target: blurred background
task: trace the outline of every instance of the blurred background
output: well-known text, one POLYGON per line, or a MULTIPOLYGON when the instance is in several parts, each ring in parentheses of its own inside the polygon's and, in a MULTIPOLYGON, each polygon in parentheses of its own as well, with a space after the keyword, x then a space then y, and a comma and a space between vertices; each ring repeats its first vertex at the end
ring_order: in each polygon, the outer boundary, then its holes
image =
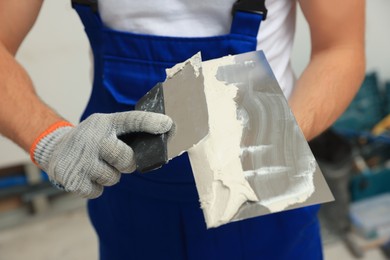
MULTIPOLYGON (((390 116, 390 72, 390 35, 387 28, 390 23, 390 0, 369 0, 367 4, 366 44, 367 62, 367 76, 358 94, 348 109, 332 128, 309 144, 312 149, 335 197, 336 201, 323 206, 320 212, 325 259, 390 259, 390 116)), ((0 136, 0 260, 27 259, 97 259, 97 240, 86 213, 84 200, 55 189, 48 183, 47 179, 29 160, 28 155, 11 142, 0 136)), ((18 52, 17 59, 27 68, 42 99, 73 123, 77 123, 91 90, 91 72, 89 48, 82 26, 76 14, 71 8, 70 1, 46 0, 38 21, 18 52)), ((299 9, 298 11, 297 30, 292 62, 294 69, 299 76, 308 62, 310 49, 308 28, 299 9)))

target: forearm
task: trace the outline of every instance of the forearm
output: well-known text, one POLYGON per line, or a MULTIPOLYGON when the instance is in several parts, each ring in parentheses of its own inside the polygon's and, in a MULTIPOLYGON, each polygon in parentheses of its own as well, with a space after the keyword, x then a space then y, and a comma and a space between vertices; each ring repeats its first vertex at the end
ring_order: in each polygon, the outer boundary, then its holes
POLYGON ((357 45, 352 47, 341 47, 320 51, 313 55, 308 66, 298 80, 295 88, 289 102, 291 108, 307 140, 310 140, 319 134, 331 125, 343 112, 349 104, 359 88, 364 77, 365 67, 364 46, 357 45))
POLYGON ((35 138, 50 125, 57 121, 62 119, 38 98, 34 90, 31 80, 26 72, 17 62, 4 46, 0 42, 0 134, 10 139, 27 151, 28 151, 35 138))

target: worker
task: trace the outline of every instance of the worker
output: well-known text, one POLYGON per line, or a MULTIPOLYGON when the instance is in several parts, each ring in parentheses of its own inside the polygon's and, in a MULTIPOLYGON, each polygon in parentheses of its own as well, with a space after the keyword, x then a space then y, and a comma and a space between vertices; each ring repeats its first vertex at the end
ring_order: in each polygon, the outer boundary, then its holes
POLYGON ((89 215, 98 235, 101 260, 146 259, 204 259, 322 259, 322 253, 317 215, 318 206, 313 206, 230 223, 217 228, 206 229, 187 155, 175 159, 160 169, 146 174, 134 172, 135 166, 132 149, 117 138, 123 133, 142 132, 157 134, 171 132, 173 123, 169 117, 148 112, 131 111, 139 98, 158 82, 165 79, 165 69, 185 60, 200 50, 204 60, 261 49, 264 51, 306 139, 310 140, 330 126, 349 104, 360 85, 365 72, 364 40, 365 0, 265 0, 267 13, 261 0, 243 0, 235 5, 235 0, 168 0, 164 1, 88 0, 73 1, 73 6, 79 15, 90 42, 94 57, 94 77, 93 90, 80 124, 72 125, 40 100, 27 73, 14 58, 19 46, 34 23, 43 1, 39 0, 21 1, 5 0, 0 3, 0 132, 30 153, 33 161, 48 174, 50 179, 66 190, 90 199, 88 203, 89 215), (300 77, 296 81, 289 62, 293 42, 297 2, 309 24, 312 45, 310 62, 300 77))

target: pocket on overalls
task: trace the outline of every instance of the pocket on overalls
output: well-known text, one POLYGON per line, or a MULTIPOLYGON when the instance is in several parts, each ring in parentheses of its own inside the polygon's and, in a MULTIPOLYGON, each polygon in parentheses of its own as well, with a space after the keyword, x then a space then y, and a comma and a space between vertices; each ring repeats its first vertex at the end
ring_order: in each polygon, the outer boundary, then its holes
POLYGON ((103 86, 112 96, 117 103, 134 106, 140 98, 159 82, 164 81, 166 76, 165 69, 170 67, 174 64, 160 62, 156 62, 144 60, 140 60, 110 56, 104 56, 103 77, 103 86))

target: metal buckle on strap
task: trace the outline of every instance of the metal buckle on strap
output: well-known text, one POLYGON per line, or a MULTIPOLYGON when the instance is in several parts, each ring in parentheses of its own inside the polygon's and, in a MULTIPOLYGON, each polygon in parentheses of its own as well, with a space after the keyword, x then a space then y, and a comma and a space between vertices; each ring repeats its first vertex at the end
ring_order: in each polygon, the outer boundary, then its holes
POLYGON ((266 8, 265 4, 265 0, 237 0, 233 6, 232 11, 233 14, 237 11, 247 12, 261 14, 262 16, 262 20, 264 20, 266 19, 268 10, 266 8))
POLYGON ((97 0, 72 0, 72 4, 77 4, 90 6, 93 12, 97 12, 98 8, 98 5, 97 0))

